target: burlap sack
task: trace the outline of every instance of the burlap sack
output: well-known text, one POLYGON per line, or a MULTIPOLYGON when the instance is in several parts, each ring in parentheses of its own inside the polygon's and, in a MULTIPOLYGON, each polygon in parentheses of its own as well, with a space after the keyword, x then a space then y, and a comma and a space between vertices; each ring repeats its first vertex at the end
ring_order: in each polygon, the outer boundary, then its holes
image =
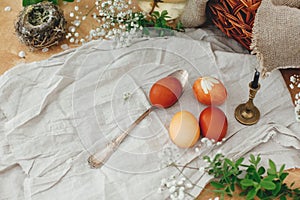
POLYGON ((293 7, 299 4, 299 0, 272 0, 281 5, 274 5, 271 0, 263 0, 257 12, 254 22, 252 44, 251 45, 252 53, 256 54, 260 62, 262 69, 262 73, 264 76, 268 73, 276 69, 283 68, 293 68, 300 67, 300 39, 299 35, 300 31, 300 9, 293 7), (286 6, 286 2, 290 6, 286 6), (285 2, 285 5, 281 4, 285 2))
POLYGON ((300 8, 300 0, 272 0, 272 3, 275 5, 283 5, 287 6, 292 7, 300 8))
POLYGON ((187 4, 181 16, 180 15, 180 20, 182 23, 184 27, 188 28, 197 27, 201 25, 206 21, 206 17, 205 13, 206 5, 208 0, 188 0, 187 3, 187 4))

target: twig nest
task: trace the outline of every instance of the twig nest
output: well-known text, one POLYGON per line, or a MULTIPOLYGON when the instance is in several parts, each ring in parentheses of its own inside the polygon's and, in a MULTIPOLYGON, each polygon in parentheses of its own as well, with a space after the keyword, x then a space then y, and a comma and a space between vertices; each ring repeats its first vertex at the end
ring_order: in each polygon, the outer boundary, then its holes
POLYGON ((22 42, 33 49, 42 49, 46 47, 49 47, 56 44, 64 38, 66 31, 66 21, 63 14, 63 11, 51 2, 42 2, 37 4, 26 6, 20 13, 18 19, 15 25, 15 29, 21 42, 22 42))

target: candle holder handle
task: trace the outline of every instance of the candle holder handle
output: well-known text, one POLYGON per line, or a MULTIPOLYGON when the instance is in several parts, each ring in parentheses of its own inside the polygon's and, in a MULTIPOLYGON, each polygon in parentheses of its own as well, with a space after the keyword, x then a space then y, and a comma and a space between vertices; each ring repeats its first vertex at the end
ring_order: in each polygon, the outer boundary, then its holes
POLYGON ((257 92, 260 88, 260 84, 259 83, 257 88, 253 88, 252 86, 252 82, 250 82, 249 85, 249 98, 247 102, 239 105, 235 110, 235 116, 236 120, 242 124, 247 125, 252 125, 258 122, 260 117, 260 112, 256 106, 254 105, 253 101, 255 97, 257 92))

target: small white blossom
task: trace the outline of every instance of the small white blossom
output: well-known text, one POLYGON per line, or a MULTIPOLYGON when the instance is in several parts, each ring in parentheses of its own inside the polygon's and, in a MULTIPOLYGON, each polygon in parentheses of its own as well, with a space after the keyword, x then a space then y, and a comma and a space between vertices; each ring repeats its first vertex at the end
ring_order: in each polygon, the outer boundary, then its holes
POLYGON ((202 143, 205 143, 208 139, 209 138, 203 137, 201 140, 202 143))
POLYGON ((61 44, 61 49, 65 50, 69 49, 69 46, 67 44, 63 44, 62 46, 61 44))
POLYGON ((175 192, 176 191, 176 187, 174 185, 170 187, 169 190, 169 191, 171 194, 175 192))
POLYGON ((18 54, 19 57, 21 58, 25 58, 26 55, 24 51, 20 51, 18 54))
POLYGON ((177 181, 177 185, 180 186, 184 185, 183 184, 183 182, 184 181, 181 180, 177 181))
POLYGON ((163 189, 162 188, 158 188, 158 191, 157 191, 160 195, 162 193, 163 189))
POLYGON ((42 49, 42 52, 45 53, 49 51, 50 50, 46 47, 42 49))
POLYGON ((217 142, 216 145, 219 146, 223 143, 221 142, 217 142))
POLYGON ((211 140, 207 140, 206 143, 207 147, 211 147, 213 144, 211 140))
POLYGON ((184 192, 182 191, 180 191, 178 195, 178 199, 181 200, 183 200, 185 196, 184 192))
POLYGON ((193 187, 194 186, 190 183, 186 183, 185 186, 185 187, 189 189, 193 187))
POLYGON ((205 169, 204 167, 200 167, 199 170, 200 173, 202 173, 206 170, 205 169))
POLYGON ((4 9, 5 12, 7 12, 11 11, 11 7, 10 6, 6 6, 4 9))

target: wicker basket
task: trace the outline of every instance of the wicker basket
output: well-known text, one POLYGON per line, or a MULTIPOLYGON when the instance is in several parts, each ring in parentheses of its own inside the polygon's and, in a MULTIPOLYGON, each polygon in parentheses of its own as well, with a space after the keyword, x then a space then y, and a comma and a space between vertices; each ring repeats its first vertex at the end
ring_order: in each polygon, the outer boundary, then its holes
POLYGON ((207 8, 207 12, 208 16, 217 27, 228 36, 233 38, 236 40, 249 50, 250 50, 251 38, 251 34, 255 15, 258 8, 260 6, 261 0, 209 0, 207 8))

